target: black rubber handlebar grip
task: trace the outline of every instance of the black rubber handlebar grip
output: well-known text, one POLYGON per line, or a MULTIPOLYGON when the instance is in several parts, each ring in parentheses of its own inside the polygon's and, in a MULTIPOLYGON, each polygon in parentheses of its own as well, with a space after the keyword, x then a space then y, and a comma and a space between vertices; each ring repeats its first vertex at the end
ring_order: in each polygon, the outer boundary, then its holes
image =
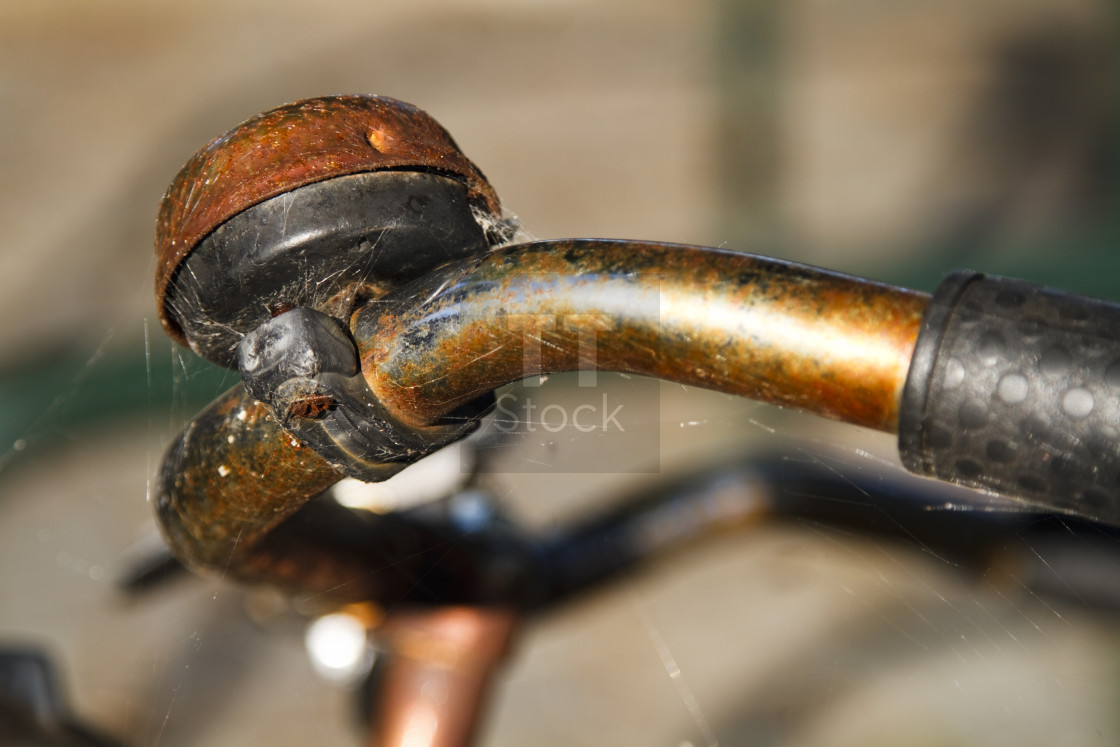
POLYGON ((1120 305, 1070 294, 1017 280, 964 271, 951 275, 938 287, 924 316, 902 400, 899 429, 899 446, 904 466, 916 473, 1022 499, 1032 505, 1120 525, 1120 305))

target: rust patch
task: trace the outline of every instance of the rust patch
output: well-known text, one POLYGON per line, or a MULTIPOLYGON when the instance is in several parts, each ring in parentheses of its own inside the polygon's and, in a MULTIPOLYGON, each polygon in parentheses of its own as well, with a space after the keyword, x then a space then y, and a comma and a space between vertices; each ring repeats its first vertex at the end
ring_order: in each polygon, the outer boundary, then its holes
POLYGON ((336 406, 336 402, 329 396, 320 394, 304 397, 291 404, 288 410, 288 417, 304 419, 319 419, 336 406))
POLYGON ((293 309, 293 306, 287 303, 282 302, 271 306, 268 309, 270 316, 273 318, 277 317, 293 309))

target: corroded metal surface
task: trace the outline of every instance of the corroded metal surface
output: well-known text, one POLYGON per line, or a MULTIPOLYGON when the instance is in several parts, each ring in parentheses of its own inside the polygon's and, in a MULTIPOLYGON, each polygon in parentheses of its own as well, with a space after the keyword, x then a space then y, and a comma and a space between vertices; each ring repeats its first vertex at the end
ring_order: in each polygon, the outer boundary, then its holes
POLYGON ((404 422, 424 424, 482 393, 524 377, 548 372, 593 369, 641 374, 744 396, 886 431, 897 428, 899 401, 928 296, 814 268, 745 254, 696 247, 620 241, 564 240, 507 247, 483 258, 447 266, 358 310, 351 322, 366 379, 379 401, 404 422))
POLYGON ((211 142, 188 161, 173 181, 161 203, 157 224, 155 248, 157 257, 156 288, 157 306, 165 329, 176 341, 186 344, 181 331, 165 309, 165 290, 176 269, 202 238, 229 218, 267 199, 311 183, 343 175, 386 170, 428 171, 450 176, 466 183, 471 201, 492 214, 500 214, 499 199, 476 166, 462 154, 449 134, 430 116, 411 105, 382 96, 339 96, 308 99, 259 114, 211 142))
POLYGON ((157 515, 170 549, 186 566, 241 582, 272 584, 328 607, 354 602, 372 601, 388 606, 406 603, 514 604, 528 591, 527 579, 536 575, 535 562, 514 538, 465 535, 453 525, 441 525, 396 514, 379 515, 350 509, 318 496, 342 477, 319 456, 280 427, 265 405, 250 398, 240 385, 227 392, 196 417, 169 448, 156 481, 154 497, 157 515))
POLYGON ((266 406, 250 398, 239 384, 224 394, 193 420, 166 452, 157 484, 156 511, 172 548, 183 561, 196 568, 208 569, 239 568, 239 549, 250 548, 310 499, 342 477, 311 449, 307 448, 277 426, 266 406))
MULTIPOLYGON (((451 264, 360 309, 351 320, 365 377, 376 398, 396 417, 422 431, 440 417, 505 383, 544 372, 583 369, 611 370, 647 375, 791 406, 860 425, 889 430, 896 426, 899 400, 926 296, 821 270, 742 254, 683 246, 585 240, 511 246, 482 258, 451 264)), ((474 602, 510 598, 519 580, 490 581, 482 569, 501 565, 494 546, 483 547, 395 517, 371 517, 313 498, 342 477, 325 460, 281 428, 267 408, 237 387, 200 414, 168 450, 157 487, 157 508, 172 549, 188 564, 245 580, 267 581, 336 601, 434 599, 474 602), (435 559, 424 554, 442 546, 435 559)), ((510 548, 515 567, 526 563, 518 548, 510 548)))

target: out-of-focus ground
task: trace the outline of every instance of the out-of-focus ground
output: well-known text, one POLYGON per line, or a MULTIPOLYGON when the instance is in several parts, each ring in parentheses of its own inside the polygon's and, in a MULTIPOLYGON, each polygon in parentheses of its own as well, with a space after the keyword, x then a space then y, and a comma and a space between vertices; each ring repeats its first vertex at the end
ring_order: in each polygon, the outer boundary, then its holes
MULTIPOLYGON (((1091 293, 1120 297, 1117 259, 1117 14, 1105 0, 847 2, 592 2, 588 0, 380 3, 78 2, 0 3, 0 345, 0 642, 41 644, 55 655, 78 715, 134 745, 360 744, 350 692, 317 679, 303 649, 301 625, 217 579, 186 581, 129 603, 112 587, 133 542, 151 528, 146 490, 168 440, 203 401, 235 382, 171 352, 153 315, 151 242, 156 204, 175 171, 198 147, 246 117, 283 102, 325 93, 380 92, 418 104, 444 124, 534 235, 646 238, 749 249, 931 289, 943 272, 960 265, 1018 274, 1091 293)), ((1120 742, 1120 633, 1110 612, 1034 595, 1000 574, 977 579, 919 548, 863 539, 829 526, 797 521, 724 536, 571 605, 528 628, 499 686, 483 740, 487 744, 1089 745, 1120 742)), ((656 416, 663 473, 696 464, 706 455, 767 447, 772 429, 804 437, 799 456, 838 453, 850 467, 893 469, 890 438, 718 396, 665 386, 656 416)), ((498 475, 509 508, 535 526, 547 526, 603 500, 635 477, 619 473, 498 475)))

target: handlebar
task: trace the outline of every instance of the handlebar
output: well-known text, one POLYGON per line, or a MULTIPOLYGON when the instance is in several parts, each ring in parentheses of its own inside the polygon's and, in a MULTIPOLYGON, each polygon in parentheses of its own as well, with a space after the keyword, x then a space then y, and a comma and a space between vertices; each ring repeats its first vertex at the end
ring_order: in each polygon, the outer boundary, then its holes
MULTIPOLYGON (((1120 306, 1015 281, 969 273, 954 274, 929 299, 926 295, 813 268, 727 251, 650 243, 576 240, 512 245, 477 258, 450 263, 359 308, 349 321, 363 380, 376 402, 419 442, 446 443, 440 421, 500 386, 541 373, 592 368, 653 376, 806 410, 830 418, 899 434, 900 454, 906 467, 919 474, 1021 498, 1031 505, 1112 524, 1120 523, 1120 306)), ((176 551, 196 566, 235 570, 255 580, 273 568, 271 544, 258 545, 273 527, 355 467, 332 436, 360 418, 360 404, 338 400, 316 418, 262 406, 236 388, 195 420, 169 452, 161 474, 158 509, 176 551), (280 426, 305 436, 314 429, 333 450, 323 458, 280 426)), ((320 567, 338 550, 327 540, 287 569, 308 579, 284 578, 301 586, 336 587, 345 573, 320 567)), ((427 452, 421 445, 393 454, 388 444, 386 461, 363 466, 357 476, 388 474, 427 452)))

